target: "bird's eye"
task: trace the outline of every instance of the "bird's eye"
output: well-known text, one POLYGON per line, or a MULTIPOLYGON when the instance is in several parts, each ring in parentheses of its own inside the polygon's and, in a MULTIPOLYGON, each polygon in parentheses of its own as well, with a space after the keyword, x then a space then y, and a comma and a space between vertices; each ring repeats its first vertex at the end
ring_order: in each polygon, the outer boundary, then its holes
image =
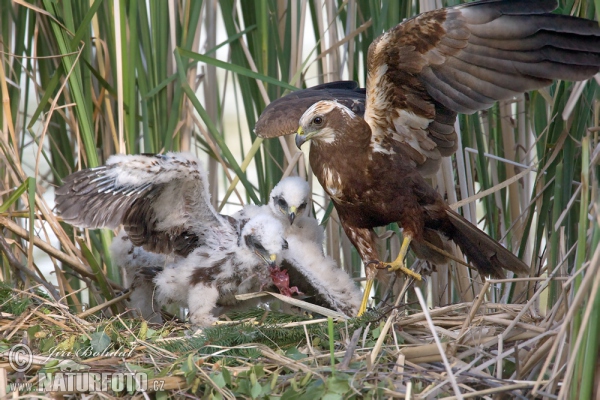
POLYGON ((277 204, 281 207, 286 207, 287 205, 286 201, 282 198, 281 197, 277 199, 277 204))
POLYGON ((323 118, 320 116, 316 116, 318 117, 315 117, 312 121, 313 124, 317 125, 321 125, 323 122, 323 118))
POLYGON ((284 240, 283 247, 282 245, 283 249, 288 249, 289 247, 287 240, 284 240))
POLYGON ((244 238, 247 246, 251 248, 253 247, 254 248, 259 251, 266 251, 262 244, 253 236, 251 235, 246 235, 244 238))
POLYGON ((306 202, 302 203, 298 208, 298 210, 302 210, 306 208, 307 204, 306 202))

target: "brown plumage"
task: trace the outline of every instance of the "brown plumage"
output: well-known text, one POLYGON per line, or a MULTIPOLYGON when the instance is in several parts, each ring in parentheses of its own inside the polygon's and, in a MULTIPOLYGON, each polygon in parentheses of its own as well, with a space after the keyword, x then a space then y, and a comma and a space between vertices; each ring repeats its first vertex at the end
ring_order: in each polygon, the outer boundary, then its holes
MULTIPOLYGON (((591 77, 600 70, 600 31, 597 22, 549 13, 557 6, 555 1, 485 0, 421 14, 396 26, 376 39, 369 48, 367 64, 367 82, 364 115, 360 106, 362 91, 347 83, 333 83, 336 92, 333 96, 326 85, 293 93, 270 104, 257 122, 256 133, 265 138, 292 133, 289 127, 293 118, 303 111, 296 141, 299 147, 304 141, 311 140, 310 164, 320 182, 332 199, 345 230, 365 263, 380 261, 372 237, 372 228, 397 221, 412 240, 412 247, 419 257, 440 261, 443 257, 427 248, 426 241, 440 246, 439 233, 457 243, 482 274, 503 277, 503 269, 525 274, 529 268, 511 253, 450 209, 422 177, 436 173, 442 157, 452 155, 456 149, 455 119, 458 112, 471 113, 488 108, 496 101, 510 98, 517 94, 549 85, 554 79, 581 80, 591 77), (320 90, 326 95, 317 102, 314 98, 320 90), (350 102, 354 109, 346 108, 350 102)), ((373 276, 373 268, 366 275, 373 276)))
POLYGON ((412 163, 406 161, 409 156, 402 147, 393 143, 387 152, 372 151, 371 131, 364 119, 354 116, 337 103, 323 100, 309 109, 299 122, 305 134, 297 136, 297 143, 302 144, 304 137, 316 132, 311 139, 310 163, 315 174, 333 201, 345 231, 365 262, 380 261, 371 231, 373 227, 386 225, 396 221, 411 238, 411 247, 420 257, 440 263, 445 261, 444 257, 429 249, 425 240, 442 248, 437 232, 457 243, 477 268, 484 274, 499 278, 504 276, 503 268, 518 273, 527 273, 527 266, 510 252, 448 207, 439 194, 424 179, 412 163), (321 118, 321 124, 314 123, 316 118, 321 118), (340 125, 344 127, 344 131, 339 130, 340 125))

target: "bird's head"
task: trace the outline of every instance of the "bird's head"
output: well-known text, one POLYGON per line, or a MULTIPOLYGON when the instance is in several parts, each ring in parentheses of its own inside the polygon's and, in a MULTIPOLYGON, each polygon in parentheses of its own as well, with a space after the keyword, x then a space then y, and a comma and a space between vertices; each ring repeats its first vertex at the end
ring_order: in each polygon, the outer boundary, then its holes
POLYGON ((302 215, 306 212, 309 196, 309 186, 305 179, 298 177, 288 177, 281 180, 273 189, 270 195, 269 206, 274 214, 286 218, 290 225, 294 222, 295 218, 302 215))
POLYGON ((252 218, 246 223, 242 229, 241 234, 248 249, 256 255, 270 267, 275 267, 279 256, 283 250, 287 249, 288 245, 284 237, 284 227, 278 220, 270 216, 261 214, 252 218))
POLYGON ((319 144, 324 143, 334 143, 338 138, 337 136, 343 133, 336 129, 335 126, 341 126, 356 118, 356 114, 347 107, 335 101, 323 100, 314 104, 304 112, 299 121, 299 126, 295 141, 299 149, 305 141, 311 140, 315 143, 319 144))

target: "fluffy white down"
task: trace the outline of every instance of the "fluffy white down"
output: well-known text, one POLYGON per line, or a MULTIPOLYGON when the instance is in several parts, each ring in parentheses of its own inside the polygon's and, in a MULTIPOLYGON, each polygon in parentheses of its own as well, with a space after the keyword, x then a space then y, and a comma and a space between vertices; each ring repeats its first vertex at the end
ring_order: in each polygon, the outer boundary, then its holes
POLYGON ((242 238, 250 234, 254 236, 259 241, 269 254, 273 254, 280 255, 285 241, 285 229, 281 222, 269 215, 261 213, 260 214, 250 219, 244 226, 241 233, 242 238))
POLYGON ((140 315, 148 321, 158 323, 163 322, 160 313, 160 307, 155 295, 155 285, 148 281, 143 277, 139 275, 140 269, 144 267, 163 267, 169 263, 169 259, 173 260, 173 258, 168 256, 149 252, 140 247, 134 246, 128 238, 125 231, 121 231, 113 240, 110 249, 113 261, 122 268, 125 276, 125 284, 130 288, 131 292, 128 305, 131 309, 134 315, 140 315))
POLYGON ((313 242, 308 242, 297 235, 289 235, 287 238, 289 246, 288 250, 284 251, 283 256, 288 262, 292 263, 297 270, 302 273, 307 280, 327 301, 334 309, 351 317, 355 316, 359 308, 361 300, 361 292, 347 273, 338 266, 332 258, 322 254, 320 246, 313 242))
POLYGON ((124 233, 116 237, 111 246, 114 261, 123 269, 132 291, 131 300, 131 307, 148 320, 160 323, 159 307, 165 305, 175 303, 189 308, 191 323, 201 326, 207 326, 216 320, 214 313, 217 309, 217 302, 224 293, 236 294, 260 289, 260 282, 269 282, 270 278, 268 266, 244 241, 244 236, 251 235, 263 245, 269 255, 274 254, 280 259, 285 241, 284 236, 284 228, 278 220, 269 215, 260 214, 249 220, 243 228, 240 237, 233 231, 225 231, 215 228, 206 245, 198 247, 187 258, 168 256, 148 252, 140 247, 133 246, 124 233), (155 276, 152 284, 137 274, 144 267, 160 267, 164 269, 155 276), (192 277, 203 269, 208 269, 205 274, 211 277, 192 286, 192 277))
POLYGON ((270 278, 268 267, 244 242, 244 236, 251 235, 260 242, 269 254, 274 254, 281 258, 284 241, 284 228, 276 219, 262 214, 249 220, 242 229, 240 243, 237 243, 238 237, 228 237, 229 241, 223 240, 218 248, 199 247, 184 259, 180 259, 168 265, 155 279, 157 300, 160 305, 175 303, 188 306, 190 314, 190 321, 194 324, 202 326, 208 326, 216 320, 214 314, 219 296, 224 293, 237 293, 243 286, 232 277, 236 276, 244 282, 251 280, 262 282, 267 282, 270 278), (209 271, 212 280, 191 285, 191 277, 202 268, 213 268, 217 264, 219 269, 209 271))
MULTIPOLYGON (((272 190, 270 194, 269 206, 270 206, 274 214, 283 214, 275 203, 273 199, 279 196, 284 198, 289 207, 300 207, 303 203, 307 203, 309 198, 310 190, 309 184, 306 180, 296 176, 297 177, 287 177, 281 180, 272 190)), ((285 215, 282 217, 288 218, 285 215)), ((303 215, 306 213, 306 209, 303 215)))
POLYGON ((288 206, 297 208, 304 203, 309 203, 310 188, 307 181, 299 177, 286 177, 279 182, 272 190, 269 196, 269 201, 268 205, 261 206, 253 205, 246 205, 243 209, 232 215, 233 218, 240 220, 252 218, 260 214, 270 215, 276 218, 285 228, 285 236, 293 234, 302 236, 306 241, 316 242, 322 248, 324 240, 324 230, 315 218, 308 216, 308 204, 301 214, 297 215, 294 223, 290 226, 288 216, 283 213, 275 203, 273 198, 279 196, 284 198, 288 206))

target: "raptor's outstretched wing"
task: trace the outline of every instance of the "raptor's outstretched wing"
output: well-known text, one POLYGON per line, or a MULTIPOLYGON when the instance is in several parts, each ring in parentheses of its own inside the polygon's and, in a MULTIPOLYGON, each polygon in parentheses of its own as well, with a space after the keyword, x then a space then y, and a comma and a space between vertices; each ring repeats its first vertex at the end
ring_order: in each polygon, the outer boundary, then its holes
POLYGON ((185 256, 204 241, 205 231, 211 227, 220 226, 227 227, 225 220, 219 216, 210 203, 206 173, 195 156, 185 153, 168 153, 164 155, 116 155, 109 158, 105 166, 78 171, 65 178, 63 186, 56 190, 56 209, 65 221, 79 227, 96 228, 104 227, 115 228, 122 223, 132 243, 152 252, 185 256))
POLYGON ((372 129, 374 142, 382 142, 381 147, 392 146, 392 142, 405 146, 418 166, 437 166, 436 159, 453 154, 456 149, 455 117, 457 112, 470 114, 491 107, 496 101, 510 98, 520 93, 544 87, 559 79, 574 81, 586 79, 598 72, 600 65, 600 29, 597 22, 574 17, 549 13, 557 7, 555 0, 487 0, 423 13, 396 26, 377 38, 369 47, 367 67, 367 106, 364 119, 372 129))
POLYGON ((360 112, 354 112, 369 124, 372 132, 373 147, 385 152, 397 152, 400 146, 401 152, 408 155, 423 175, 435 174, 442 156, 453 155, 457 145, 454 124, 457 113, 470 113, 488 108, 496 101, 510 98, 517 94, 547 86, 555 79, 575 81, 587 79, 600 70, 600 29, 597 21, 550 13, 558 6, 555 0, 484 0, 424 13, 403 22, 378 37, 369 47, 367 67, 366 101, 358 88, 343 82, 336 82, 292 93, 271 103, 263 112, 256 124, 256 135, 267 138, 295 132, 299 117, 312 105, 320 100, 336 100, 347 107, 350 100, 367 107, 360 112))

